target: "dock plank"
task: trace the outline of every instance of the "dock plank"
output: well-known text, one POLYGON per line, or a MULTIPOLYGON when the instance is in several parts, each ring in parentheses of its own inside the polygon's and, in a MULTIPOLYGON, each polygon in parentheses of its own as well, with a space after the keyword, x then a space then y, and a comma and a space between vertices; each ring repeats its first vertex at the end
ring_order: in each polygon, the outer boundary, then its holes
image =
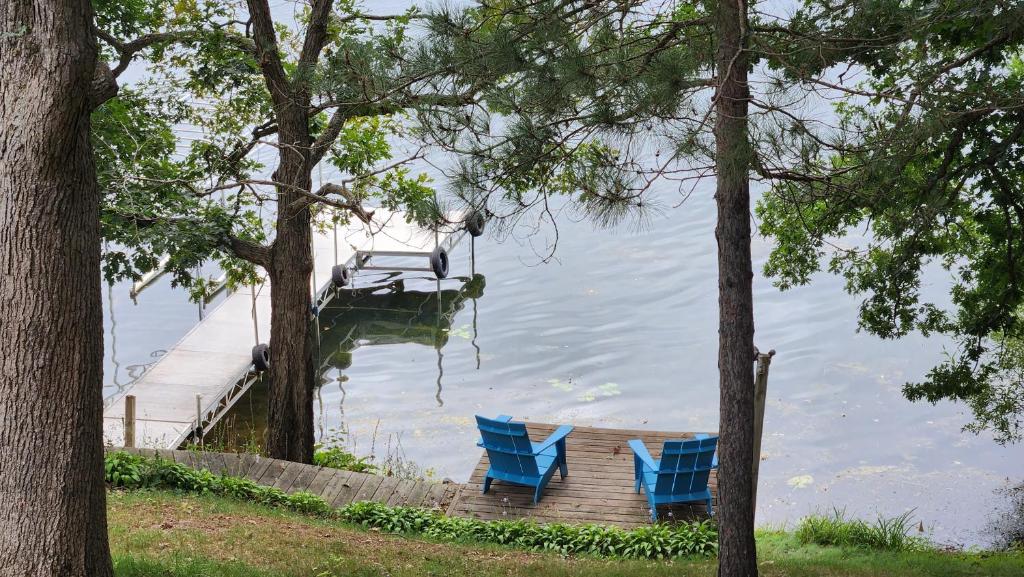
POLYGON ((416 507, 421 507, 425 496, 430 487, 430 483, 420 480, 414 482, 413 488, 409 492, 405 499, 403 506, 416 507))
POLYGON ((256 481, 257 483, 268 486, 273 486, 277 483, 278 479, 284 471, 289 462, 275 459, 267 459, 270 461, 269 465, 261 476, 256 481))
POLYGON ((321 496, 323 496, 331 478, 335 476, 336 470, 324 467, 321 467, 309 484, 306 490, 311 493, 321 496))
POLYGON ((445 486, 441 484, 431 484, 424 497, 422 503, 422 507, 434 509, 447 510, 448 505, 444 503, 445 490, 446 490, 445 486))
POLYGON ((346 491, 352 473, 348 471, 335 471, 333 476, 329 480, 321 495, 327 503, 333 507, 341 507, 349 502, 345 499, 342 494, 346 491))

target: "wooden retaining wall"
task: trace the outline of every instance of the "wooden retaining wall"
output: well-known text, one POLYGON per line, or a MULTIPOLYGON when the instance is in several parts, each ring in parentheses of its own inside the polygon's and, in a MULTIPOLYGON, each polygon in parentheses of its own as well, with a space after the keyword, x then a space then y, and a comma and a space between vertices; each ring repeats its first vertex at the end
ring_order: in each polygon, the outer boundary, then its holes
POLYGON ((333 507, 339 508, 356 501, 373 501, 395 506, 425 507, 444 511, 448 509, 460 486, 454 483, 437 483, 419 480, 410 480, 334 469, 262 457, 258 455, 177 450, 131 449, 119 447, 107 447, 108 452, 122 451, 145 456, 158 456, 197 469, 204 469, 216 474, 247 478, 261 485, 274 487, 289 493, 304 491, 320 496, 333 507))

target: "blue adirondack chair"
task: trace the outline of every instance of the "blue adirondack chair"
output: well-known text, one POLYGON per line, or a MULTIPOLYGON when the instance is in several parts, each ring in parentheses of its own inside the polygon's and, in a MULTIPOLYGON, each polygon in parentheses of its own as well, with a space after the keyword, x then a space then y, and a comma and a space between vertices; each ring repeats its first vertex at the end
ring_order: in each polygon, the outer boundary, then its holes
POLYGON ((567 474, 565 438, 574 428, 568 425, 559 426, 543 443, 532 443, 529 438, 525 424, 520 422, 512 422, 510 416, 502 415, 493 420, 477 415, 476 420, 482 437, 478 445, 486 450, 491 465, 484 479, 483 493, 487 493, 493 479, 534 488, 533 503, 538 503, 542 491, 558 468, 563 479, 567 474))
POLYGON ((642 440, 630 440, 629 445, 634 453, 635 489, 638 494, 642 485, 645 491, 650 505, 652 520, 657 522, 657 506, 662 504, 698 501, 706 501, 708 515, 713 515, 712 498, 708 483, 711 470, 717 467, 716 451, 718 436, 710 436, 706 434, 698 434, 692 439, 665 442, 660 460, 653 459, 642 440))

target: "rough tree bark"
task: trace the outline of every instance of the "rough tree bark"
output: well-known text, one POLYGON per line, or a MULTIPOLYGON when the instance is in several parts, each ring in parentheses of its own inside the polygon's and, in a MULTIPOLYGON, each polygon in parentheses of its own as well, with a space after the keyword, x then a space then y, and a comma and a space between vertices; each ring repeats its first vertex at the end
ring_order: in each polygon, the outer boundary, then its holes
MULTIPOLYGON (((271 283, 271 357, 267 442, 267 452, 271 457, 305 463, 312 463, 314 437, 312 400, 315 379, 310 317, 311 306, 310 277, 312 270, 310 210, 306 207, 297 210, 291 207, 303 197, 286 187, 279 187, 276 237, 273 243, 268 270, 271 283)), ((273 179, 307 191, 311 188, 311 169, 308 165, 307 156, 311 141, 308 131, 308 119, 304 111, 295 111, 293 120, 280 122, 279 141, 292 144, 280 148, 280 160, 273 179)))
POLYGON ((90 89, 98 53, 91 31, 92 12, 89 0, 5 0, 0 3, 0 576, 106 577, 112 574, 107 537, 102 442, 102 323, 100 265, 99 195, 90 145, 90 89))
POLYGON ((717 185, 716 193, 719 278, 720 461, 719 476, 719 576, 724 577, 753 577, 757 576, 756 553, 753 528, 751 459, 753 455, 754 390, 753 385, 754 326, 753 318, 749 175, 751 164, 751 153, 747 130, 749 91, 747 80, 749 60, 745 47, 747 24, 747 6, 745 0, 722 0, 717 4, 715 22, 717 36, 716 67, 719 80, 715 106, 715 125, 717 185))

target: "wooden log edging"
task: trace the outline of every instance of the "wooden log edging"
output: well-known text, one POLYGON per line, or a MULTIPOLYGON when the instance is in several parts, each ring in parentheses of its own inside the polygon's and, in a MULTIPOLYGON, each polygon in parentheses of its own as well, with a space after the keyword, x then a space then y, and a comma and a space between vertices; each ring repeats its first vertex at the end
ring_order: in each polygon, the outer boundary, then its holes
POLYGON ((125 452, 147 457, 158 457, 199 470, 207 470, 214 474, 246 478, 261 485, 278 488, 288 493, 304 491, 322 497, 331 507, 340 508, 356 501, 372 501, 394 506, 422 507, 444 511, 448 510, 461 486, 456 483, 438 483, 420 480, 402 480, 392 477, 347 471, 268 458, 251 454, 222 453, 186 450, 170 450, 120 447, 106 447, 106 452, 125 452))

